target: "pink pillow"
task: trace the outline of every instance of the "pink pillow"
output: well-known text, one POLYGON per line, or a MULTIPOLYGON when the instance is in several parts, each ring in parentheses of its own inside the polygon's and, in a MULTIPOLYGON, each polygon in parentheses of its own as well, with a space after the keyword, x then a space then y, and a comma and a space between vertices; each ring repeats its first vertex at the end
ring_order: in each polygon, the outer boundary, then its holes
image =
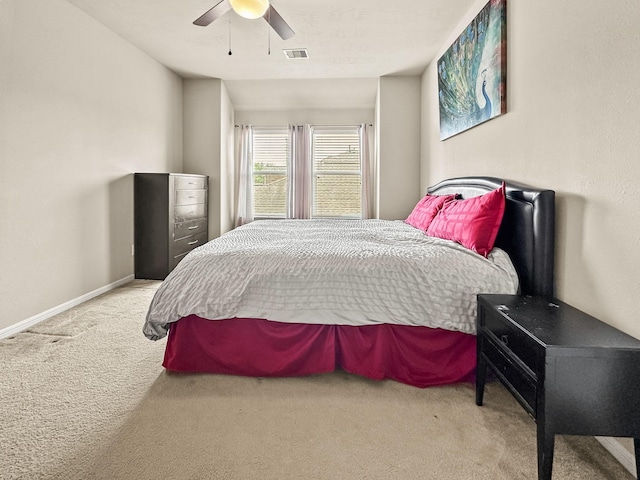
POLYGON ((445 203, 455 199, 455 195, 444 195, 440 196, 428 194, 418 202, 411 213, 404 222, 425 232, 435 216, 445 203))
POLYGON ((501 187, 484 195, 463 200, 458 200, 446 203, 437 214, 427 229, 427 235, 455 241, 485 257, 489 254, 493 247, 504 215, 505 205, 505 186, 504 181, 501 187))

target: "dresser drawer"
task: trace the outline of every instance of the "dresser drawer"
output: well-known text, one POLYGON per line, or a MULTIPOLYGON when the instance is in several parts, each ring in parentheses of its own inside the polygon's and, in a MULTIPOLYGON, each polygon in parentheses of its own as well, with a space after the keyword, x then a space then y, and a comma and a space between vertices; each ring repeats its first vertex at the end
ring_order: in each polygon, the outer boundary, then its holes
POLYGON ((184 259, 188 252, 186 252, 180 255, 176 256, 175 256, 170 259, 170 266, 169 264, 170 271, 174 269, 181 260, 184 259))
POLYGON ((178 240, 184 238, 192 236, 207 230, 207 218, 202 218, 198 219, 174 224, 174 240, 178 240))
POLYGON ((206 203, 206 190, 176 190, 175 195, 175 206, 184 205, 202 204, 206 203))
POLYGON ((181 190, 190 190, 207 189, 207 177, 200 177, 182 176, 176 175, 174 178, 174 186, 176 191, 181 190))
POLYGON ((534 342, 532 339, 511 324, 499 314, 487 311, 482 320, 481 327, 483 326, 494 337, 495 341, 500 342, 510 350, 524 363, 534 372, 538 372, 538 357, 534 342))
POLYGON ((505 384, 518 399, 525 409, 535 418, 536 416, 536 406, 537 382, 523 371, 518 364, 501 351, 501 347, 493 343, 488 337, 484 336, 481 340, 483 342, 482 349, 482 354, 494 368, 494 370, 505 384))
POLYGON ((174 209, 174 222, 179 223, 200 218, 205 218, 207 209, 206 208, 206 204, 197 204, 195 205, 188 205, 176 206, 174 209))
POLYGON ((171 255, 174 257, 179 256, 190 251, 199 246, 203 245, 207 240, 207 233, 205 232, 200 233, 200 234, 188 237, 178 240, 174 241, 171 250, 171 255))

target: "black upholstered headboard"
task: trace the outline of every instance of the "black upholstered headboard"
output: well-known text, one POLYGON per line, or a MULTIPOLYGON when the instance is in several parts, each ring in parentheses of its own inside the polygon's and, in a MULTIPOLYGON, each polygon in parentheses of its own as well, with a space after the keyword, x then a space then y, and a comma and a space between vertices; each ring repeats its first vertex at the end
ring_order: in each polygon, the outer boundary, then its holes
MULTIPOLYGON (((535 188, 505 180, 506 188, 506 206, 505 213, 495 245, 508 253, 518 273, 520 281, 521 294, 554 296, 555 195, 555 191, 535 188)), ((460 177, 448 179, 428 188, 428 193, 437 195, 457 193, 466 198, 482 195, 501 186, 503 179, 491 177, 460 177)))

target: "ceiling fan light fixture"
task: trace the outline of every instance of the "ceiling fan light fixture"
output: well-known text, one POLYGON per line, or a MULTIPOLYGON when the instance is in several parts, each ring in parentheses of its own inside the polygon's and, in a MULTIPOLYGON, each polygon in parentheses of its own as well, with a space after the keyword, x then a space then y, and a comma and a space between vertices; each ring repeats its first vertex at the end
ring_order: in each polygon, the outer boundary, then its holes
POLYGON ((233 10, 241 16, 248 19, 256 19, 262 17, 267 11, 269 7, 269 0, 228 0, 233 10))

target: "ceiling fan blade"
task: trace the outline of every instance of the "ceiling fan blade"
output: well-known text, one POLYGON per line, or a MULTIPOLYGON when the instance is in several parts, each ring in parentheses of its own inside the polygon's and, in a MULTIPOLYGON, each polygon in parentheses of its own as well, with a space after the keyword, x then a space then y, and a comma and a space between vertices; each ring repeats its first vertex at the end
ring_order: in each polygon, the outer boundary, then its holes
POLYGON ((222 0, 217 4, 193 22, 194 25, 203 26, 207 26, 215 20, 225 14, 231 7, 228 0, 222 0))
POLYGON ((296 34, 271 4, 269 8, 263 17, 271 26, 280 37, 284 40, 291 38, 296 34))

